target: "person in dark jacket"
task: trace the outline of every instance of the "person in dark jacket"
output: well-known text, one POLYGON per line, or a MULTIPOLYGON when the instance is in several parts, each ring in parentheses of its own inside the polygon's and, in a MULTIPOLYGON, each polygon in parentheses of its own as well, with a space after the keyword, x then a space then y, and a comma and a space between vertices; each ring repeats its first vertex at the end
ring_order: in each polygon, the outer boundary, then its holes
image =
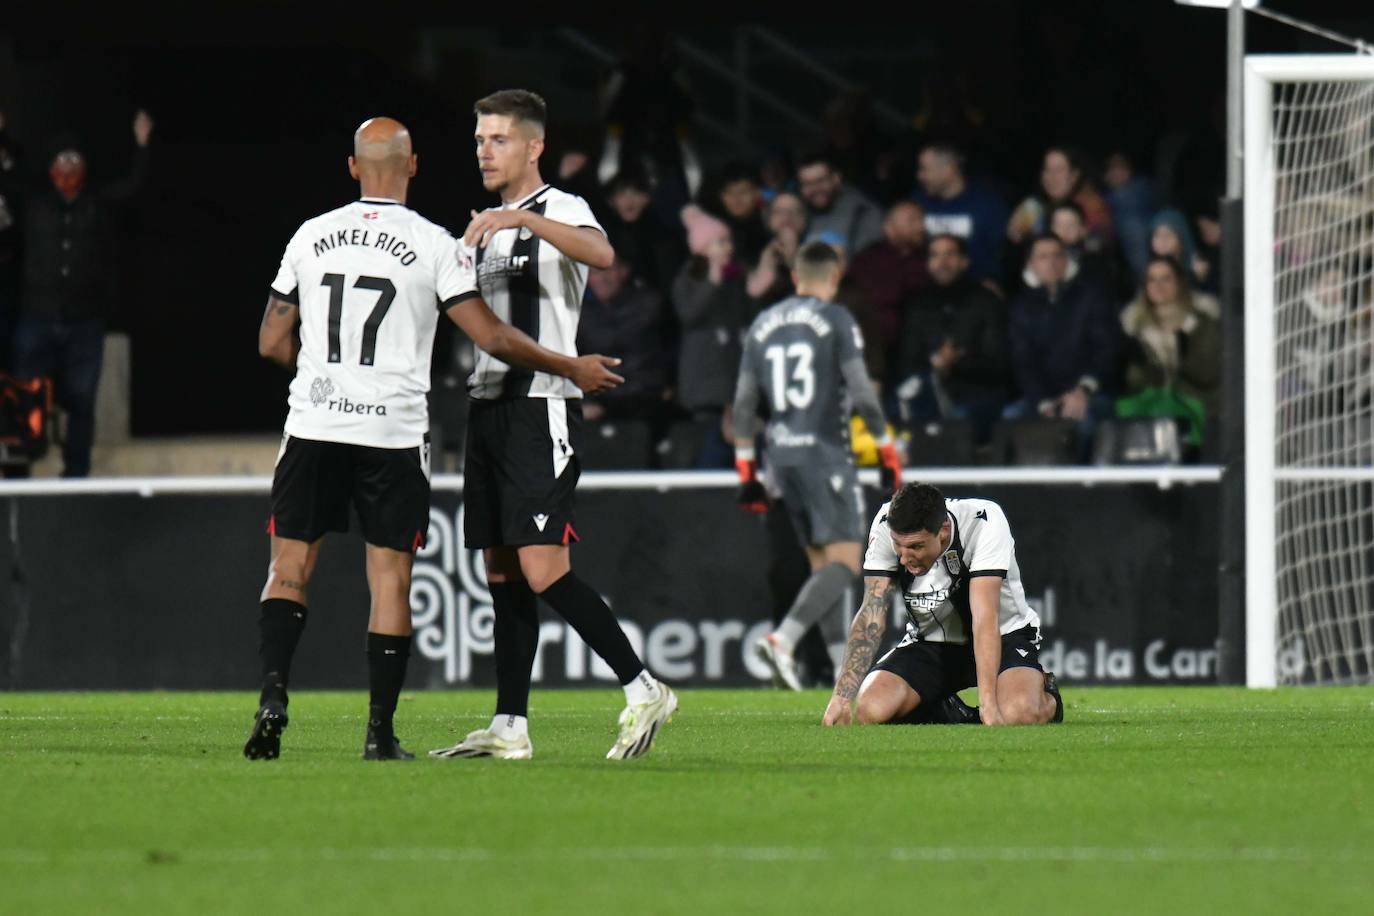
POLYGON ((696 464, 702 468, 733 467, 733 448, 725 437, 726 409, 732 402, 741 353, 741 337, 757 310, 746 292, 744 268, 736 259, 728 226, 691 204, 681 213, 692 255, 673 284, 672 303, 681 328, 677 396, 682 407, 691 413, 702 441, 696 464))
POLYGON ((89 476, 97 385, 102 364, 105 326, 115 295, 113 280, 117 272, 112 257, 117 210, 139 191, 147 169, 147 150, 154 123, 147 113, 139 110, 132 124, 136 147, 131 174, 121 181, 96 188, 87 188, 87 162, 80 150, 70 145, 59 150, 49 162, 49 187, 27 189, 9 187, 23 195, 23 246, 20 318, 14 333, 14 374, 23 379, 53 377, 58 400, 68 412, 63 477, 89 476))
POLYGON ((618 255, 629 265, 632 275, 654 290, 666 294, 679 268, 687 256, 680 225, 665 226, 656 214, 649 182, 637 173, 626 172, 615 178, 607 189, 607 203, 610 209, 602 223, 609 239, 618 255))
POLYGON ((1078 421, 1081 453, 1086 459, 1097 423, 1111 415, 1113 403, 1107 393, 1114 387, 1121 333, 1115 310, 1095 286, 1077 282, 1063 243, 1053 234, 1041 234, 1031 243, 1026 272, 1027 288, 1011 304, 1009 312, 1009 343, 1021 400, 1010 404, 1003 416, 1013 419, 1030 416, 1055 417, 1078 421))
POLYGON ((618 256, 609 269, 590 271, 578 328, 577 348, 580 353, 612 352, 623 355, 621 365, 627 381, 616 389, 583 399, 584 419, 595 421, 603 418, 647 421, 657 427, 665 420, 673 357, 668 350, 668 320, 664 297, 632 276, 629 265, 618 256))
POLYGON ((932 284, 908 303, 903 323, 895 377, 901 414, 911 424, 946 419, 969 419, 972 423, 976 443, 983 444, 990 439, 992 427, 1009 399, 1010 378, 1005 305, 992 291, 972 278, 966 240, 947 233, 929 240, 927 264, 932 284))

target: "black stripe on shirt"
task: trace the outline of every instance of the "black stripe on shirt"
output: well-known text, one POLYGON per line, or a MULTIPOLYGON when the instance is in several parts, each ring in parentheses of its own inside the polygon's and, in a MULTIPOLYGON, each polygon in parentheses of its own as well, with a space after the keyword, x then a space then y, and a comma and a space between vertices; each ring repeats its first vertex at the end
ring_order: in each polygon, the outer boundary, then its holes
POLYGON ((274 288, 270 288, 270 295, 280 300, 299 305, 299 287, 289 293, 284 293, 280 292, 274 288))
POLYGON ((982 577, 989 577, 993 576, 1006 578, 1007 573, 1006 569, 991 569, 987 570, 971 571, 967 574, 969 578, 982 577))
POLYGON ((457 305, 475 298, 480 298, 481 294, 478 290, 471 290, 451 297, 438 303, 438 308, 440 312, 445 312, 457 305))
POLYGON ((861 575, 868 576, 890 578, 897 578, 899 574, 897 570, 879 570, 864 568, 861 575))
MULTIPOLYGON (((538 343, 540 337, 541 295, 539 271, 540 237, 532 232, 528 232, 528 238, 520 238, 523 232, 518 234, 509 254, 511 259, 526 257, 524 272, 508 277, 508 291, 510 307, 509 321, 512 326, 524 332, 538 343)), ((535 374, 530 370, 511 367, 504 377, 501 394, 503 398, 528 396, 535 374)), ((525 208, 542 216, 547 205, 541 200, 525 208)))

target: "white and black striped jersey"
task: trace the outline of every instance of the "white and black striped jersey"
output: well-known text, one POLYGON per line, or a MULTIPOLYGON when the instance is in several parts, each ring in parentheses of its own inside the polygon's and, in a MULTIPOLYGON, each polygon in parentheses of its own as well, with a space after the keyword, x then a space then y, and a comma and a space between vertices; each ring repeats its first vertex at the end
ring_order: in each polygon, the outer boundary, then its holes
POLYGON ((890 502, 880 508, 871 527, 863 575, 897 578, 901 588, 901 599, 908 614, 907 639, 964 644, 971 643, 972 633, 969 588, 970 579, 982 576, 1002 577, 998 615, 1000 633, 1005 635, 1029 625, 1039 628, 1039 616, 1027 605, 1009 524, 1001 507, 988 499, 946 499, 947 514, 951 522, 951 540, 945 552, 924 575, 916 577, 900 564, 887 521, 890 502))
POLYGON ((304 222, 288 244, 272 288, 272 296, 299 304, 301 346, 290 391, 286 433, 294 437, 384 448, 411 448, 421 445, 429 429, 427 402, 434 337, 440 312, 478 295, 473 252, 444 229, 395 201, 365 198, 304 222))
MULTIPOLYGON (((527 229, 511 228, 494 233, 486 247, 476 251, 478 281, 482 296, 498 317, 523 331, 546 348, 568 356, 577 356, 575 341, 589 267, 569 257, 527 229)), ((580 398, 582 393, 573 382, 559 376, 514 368, 479 349, 475 366, 468 382, 469 394, 476 399, 491 400, 513 397, 580 398)), ((525 199, 502 205, 501 209, 525 208, 560 223, 604 231, 583 199, 545 184, 525 199)))

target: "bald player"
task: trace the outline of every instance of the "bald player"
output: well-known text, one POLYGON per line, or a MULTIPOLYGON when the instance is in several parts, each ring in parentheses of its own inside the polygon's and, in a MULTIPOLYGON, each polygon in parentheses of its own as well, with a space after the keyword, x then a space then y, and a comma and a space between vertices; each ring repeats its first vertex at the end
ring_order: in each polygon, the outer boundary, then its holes
POLYGON ((570 357, 539 346, 526 334, 497 319, 479 295, 471 249, 405 206, 408 185, 418 166, 407 128, 390 118, 374 118, 357 129, 348 169, 361 186, 362 198, 304 223, 287 244, 258 334, 261 355, 295 371, 271 495, 271 562, 261 598, 260 647, 263 674, 259 709, 243 754, 251 759, 276 759, 287 720, 290 663, 307 617, 307 590, 325 532, 348 530, 350 504, 357 510, 366 547, 366 570, 371 598, 367 645, 371 694, 364 759, 413 759, 394 736, 393 715, 406 670, 411 634, 410 584, 414 552, 423 544, 428 526, 430 454, 427 405, 432 348, 439 314, 446 314, 483 350, 508 363, 563 378, 584 391, 602 391, 622 381, 608 368, 620 361, 598 356, 570 357))

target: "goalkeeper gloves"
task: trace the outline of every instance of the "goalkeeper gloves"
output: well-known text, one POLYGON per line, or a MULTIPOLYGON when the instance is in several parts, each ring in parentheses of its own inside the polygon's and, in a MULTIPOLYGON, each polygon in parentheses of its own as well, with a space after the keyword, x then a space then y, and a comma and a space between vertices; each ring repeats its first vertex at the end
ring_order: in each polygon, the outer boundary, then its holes
POLYGON ((766 491, 757 478, 755 461, 737 458, 736 467, 739 474, 741 483, 738 497, 741 508, 748 512, 759 514, 766 513, 769 505, 766 491))
POLYGON ((883 488, 892 493, 896 492, 902 484, 902 464, 894 441, 890 440, 878 447, 880 480, 883 488))

